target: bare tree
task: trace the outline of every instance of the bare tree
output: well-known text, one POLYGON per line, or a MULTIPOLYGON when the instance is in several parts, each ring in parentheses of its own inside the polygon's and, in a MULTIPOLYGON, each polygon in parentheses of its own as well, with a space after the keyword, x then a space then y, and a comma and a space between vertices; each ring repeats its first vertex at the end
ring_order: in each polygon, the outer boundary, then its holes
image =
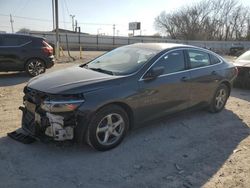
POLYGON ((173 39, 196 40, 241 40, 245 38, 249 32, 249 14, 249 9, 241 4, 235 0, 202 0, 202 1, 191 6, 183 7, 176 11, 171 13, 162 12, 159 16, 155 18, 155 26, 158 31, 162 34, 166 35, 173 39))

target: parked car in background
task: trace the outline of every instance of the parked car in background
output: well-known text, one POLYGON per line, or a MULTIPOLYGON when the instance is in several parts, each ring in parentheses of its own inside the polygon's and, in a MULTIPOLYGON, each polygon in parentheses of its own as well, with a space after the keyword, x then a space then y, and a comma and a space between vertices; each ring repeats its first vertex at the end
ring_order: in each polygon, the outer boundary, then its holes
POLYGON ((24 107, 19 107, 23 111, 22 126, 26 134, 14 132, 8 135, 18 140, 27 138, 27 135, 40 138, 45 135, 56 141, 70 140, 74 139, 80 143, 87 141, 89 145, 98 150, 102 151, 111 149, 120 144, 128 131, 133 128, 150 120, 184 110, 192 107, 201 108, 206 108, 213 113, 220 112, 224 107, 230 94, 232 81, 236 77, 237 71, 233 64, 227 62, 220 56, 208 50, 196 47, 178 44, 161 43, 135 44, 121 47, 107 53, 97 58, 86 64, 50 73, 33 78, 27 85, 24 90, 24 107))
POLYGON ((0 72, 13 71, 25 71, 31 76, 36 76, 46 71, 46 69, 52 67, 54 64, 53 48, 48 44, 44 38, 26 35, 14 34, 0 34, 0 72))
POLYGON ((240 56, 234 61, 234 65, 238 68, 238 72, 239 72, 237 77, 234 82, 235 87, 248 88, 250 89, 250 50, 248 50, 240 56))
POLYGON ((237 56, 237 57, 241 55, 243 52, 244 54, 244 46, 242 44, 238 43, 233 43, 229 50, 229 55, 233 56, 237 56))

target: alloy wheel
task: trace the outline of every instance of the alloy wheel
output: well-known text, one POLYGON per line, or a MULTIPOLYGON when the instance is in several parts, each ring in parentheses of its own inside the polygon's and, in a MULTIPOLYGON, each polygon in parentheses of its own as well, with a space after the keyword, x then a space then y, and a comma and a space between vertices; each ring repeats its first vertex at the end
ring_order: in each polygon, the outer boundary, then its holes
POLYGON ((42 62, 38 60, 33 60, 35 61, 31 61, 28 65, 27 69, 29 73, 33 76, 36 76, 44 72, 45 72, 45 68, 42 62))
POLYGON ((124 120, 121 115, 114 113, 110 114, 109 114, 102 119, 98 125, 96 131, 96 136, 99 143, 106 146, 111 145, 117 142, 122 135, 125 129, 125 124, 124 120))
POLYGON ((223 108, 227 99, 227 93, 225 89, 223 88, 221 88, 217 93, 215 100, 215 105, 217 109, 219 109, 223 108))

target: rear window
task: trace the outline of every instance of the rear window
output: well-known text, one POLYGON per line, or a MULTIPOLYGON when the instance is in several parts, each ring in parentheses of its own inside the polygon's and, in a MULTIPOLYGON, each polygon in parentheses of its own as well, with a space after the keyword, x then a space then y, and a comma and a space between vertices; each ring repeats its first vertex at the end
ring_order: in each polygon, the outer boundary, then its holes
POLYGON ((189 62, 190 62, 190 67, 192 68, 196 68, 210 65, 210 61, 209 54, 198 50, 187 50, 189 62))
POLYGON ((0 41, 0 46, 18 46, 23 45, 31 41, 31 39, 25 38, 16 37, 12 37, 6 36, 8 37, 2 37, 0 41))

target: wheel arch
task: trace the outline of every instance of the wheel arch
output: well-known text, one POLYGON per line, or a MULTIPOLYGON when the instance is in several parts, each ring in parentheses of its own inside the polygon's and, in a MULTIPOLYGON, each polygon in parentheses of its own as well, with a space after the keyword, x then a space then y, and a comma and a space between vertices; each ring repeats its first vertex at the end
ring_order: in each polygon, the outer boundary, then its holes
POLYGON ((223 81, 219 84, 223 84, 227 86, 229 90, 229 97, 231 93, 231 88, 232 86, 230 82, 226 80, 223 81))
POLYGON ((24 65, 24 69, 25 69, 28 62, 33 59, 38 59, 43 62, 46 68, 47 68, 47 65, 45 60, 39 57, 30 57, 26 59, 24 65))

